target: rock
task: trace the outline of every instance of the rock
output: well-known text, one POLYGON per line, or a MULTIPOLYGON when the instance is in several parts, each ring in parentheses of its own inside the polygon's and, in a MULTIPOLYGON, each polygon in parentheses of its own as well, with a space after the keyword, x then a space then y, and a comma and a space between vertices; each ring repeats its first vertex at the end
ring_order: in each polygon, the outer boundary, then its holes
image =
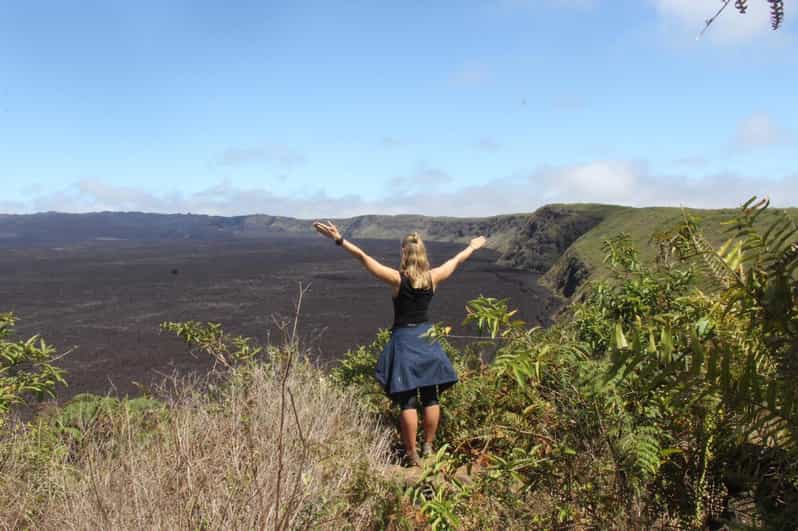
POLYGON ((511 267, 544 273, 548 271, 576 240, 604 220, 605 216, 601 211, 571 209, 566 206, 546 206, 541 208, 528 218, 528 224, 518 232, 506 252, 499 258, 498 263, 511 267))
POLYGON ((576 256, 571 254, 564 256, 562 260, 549 271, 546 276, 552 286, 558 293, 567 298, 571 297, 589 276, 590 272, 587 265, 576 256))

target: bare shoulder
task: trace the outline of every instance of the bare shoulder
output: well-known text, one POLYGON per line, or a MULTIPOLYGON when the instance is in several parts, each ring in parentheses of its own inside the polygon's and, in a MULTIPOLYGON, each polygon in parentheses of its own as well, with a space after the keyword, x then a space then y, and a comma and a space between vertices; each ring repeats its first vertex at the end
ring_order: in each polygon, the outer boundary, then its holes
POLYGON ((383 279, 387 283, 394 289, 398 290, 401 283, 401 273, 396 269, 390 267, 384 266, 385 268, 383 279))
POLYGON ((446 263, 441 265, 434 268, 430 269, 431 282, 434 287, 441 282, 446 279, 449 275, 449 271, 448 263, 446 263))

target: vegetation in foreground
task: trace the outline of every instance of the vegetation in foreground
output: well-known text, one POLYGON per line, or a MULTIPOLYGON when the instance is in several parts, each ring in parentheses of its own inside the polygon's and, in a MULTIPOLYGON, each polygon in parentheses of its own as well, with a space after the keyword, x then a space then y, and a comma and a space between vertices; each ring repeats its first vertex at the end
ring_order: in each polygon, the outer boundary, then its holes
POLYGON ((675 228, 657 233, 657 259, 643 260, 626 235, 607 238, 602 246, 610 276, 598 283, 554 327, 541 331, 515 319, 504 301, 482 298, 469 304, 467 319, 485 337, 457 348, 445 325, 435 328, 459 369, 462 382, 442 395, 445 418, 438 436, 441 449, 418 483, 406 489, 381 474, 389 460, 390 426, 395 413, 372 378, 374 362, 388 335, 382 331, 372 344, 352 350, 328 378, 296 357, 296 344, 261 351, 242 338, 228 338, 216 325, 166 324, 192 346, 213 355, 221 368, 204 384, 176 384, 158 400, 81 399, 4 435, 1 448, 0 518, 11 527, 306 527, 477 529, 658 528, 793 529, 798 517, 798 412, 794 382, 798 373, 798 231, 789 216, 769 214, 766 202, 750 202, 725 225, 730 240, 716 248, 697 219, 686 213, 675 228), (461 464, 473 469, 470 482, 453 474, 461 464))
MULTIPOLYGON (((744 528, 793 529, 798 521, 798 416, 795 384, 798 368, 798 230, 787 214, 774 215, 763 225, 767 202, 749 203, 725 224, 728 241, 716 249, 708 242, 696 218, 686 213, 677 226, 657 234, 658 258, 646 264, 624 234, 606 240, 603 247, 611 277, 592 286, 591 291, 549 330, 531 329, 515 319, 503 301, 480 299, 470 303, 467 318, 491 340, 449 351, 459 364, 462 382, 443 395, 445 422, 440 431, 450 462, 482 465, 483 471, 473 483, 428 484, 418 502, 437 528, 568 528, 663 529, 744 528)), ((362 387, 371 409, 387 418, 394 414, 367 375, 385 338, 380 336, 373 345, 353 351, 333 374, 340 383, 362 387)))
POLYGON ((334 527, 367 528, 398 510, 390 505, 401 502, 380 472, 389 459, 391 433, 355 403, 352 396, 331 383, 318 369, 299 359, 290 346, 262 351, 243 338, 228 338, 218 326, 191 323, 168 325, 191 344, 213 355, 221 367, 205 381, 172 380, 153 398, 122 399, 81 394, 64 407, 42 415, 26 425, 14 425, 0 440, 0 529, 302 529, 310 527, 334 527))

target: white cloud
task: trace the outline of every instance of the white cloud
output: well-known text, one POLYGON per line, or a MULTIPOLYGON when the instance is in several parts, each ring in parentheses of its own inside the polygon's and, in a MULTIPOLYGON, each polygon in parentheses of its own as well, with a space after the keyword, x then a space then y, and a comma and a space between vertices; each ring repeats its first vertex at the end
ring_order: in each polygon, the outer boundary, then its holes
POLYGON ((768 115, 764 113, 755 113, 743 119, 738 125, 732 143, 732 147, 736 149, 744 150, 790 144, 794 140, 793 135, 789 130, 779 125, 768 115))
POLYGON ((267 189, 259 188, 237 188, 228 180, 187 195, 175 192, 160 194, 129 187, 112 185, 96 179, 84 179, 67 188, 40 196, 33 200, 28 211, 86 212, 95 211, 135 211, 169 213, 200 213, 214 215, 235 215, 253 213, 262 213, 295 217, 315 217, 319 213, 340 212, 344 215, 353 215, 362 211, 363 200, 355 195, 333 198, 321 192, 313 192, 300 196, 278 195, 267 189))
POLYGON ((388 185, 388 195, 396 195, 405 196, 418 193, 423 193, 436 190, 443 186, 451 183, 453 179, 447 172, 439 168, 433 167, 426 164, 419 164, 412 173, 408 175, 395 177, 389 180, 388 185))
MULTIPOLYGON (((714 42, 726 44, 750 40, 756 36, 770 31, 770 15, 768 2, 761 0, 749 0, 746 14, 741 14, 735 9, 733 1, 707 31, 704 37, 714 42)), ((705 25, 705 21, 717 12, 722 3, 717 0, 651 0, 662 23, 670 30, 678 30, 681 35, 688 34, 697 35, 705 25)))
POLYGON ((98 180, 83 180, 65 189, 40 196, 20 209, 20 204, 5 205, 9 211, 18 212, 53 210, 69 212, 81 212, 105 210, 130 210, 152 212, 187 212, 220 215, 235 215, 259 213, 303 218, 330 217, 346 217, 363 214, 390 214, 413 213, 443 216, 485 216, 517 212, 530 212, 547 203, 595 202, 639 206, 680 206, 713 208, 737 206, 753 195, 770 196, 775 206, 798 206, 798 173, 771 180, 728 173, 708 175, 700 179, 653 173, 645 162, 629 161, 594 161, 583 164, 542 167, 528 174, 495 179, 480 185, 452 188, 452 176, 439 168, 425 167, 406 177, 400 177, 383 197, 368 200, 354 194, 337 197, 318 191, 299 196, 282 195, 264 188, 241 188, 228 181, 186 195, 177 193, 153 193, 139 189, 112 185, 98 180))
POLYGON ((637 177, 645 173, 644 166, 628 162, 604 161, 598 161, 585 164, 561 167, 543 168, 530 177, 530 182, 538 185, 544 192, 546 201, 557 202, 569 197, 587 197, 590 201, 601 202, 624 202, 633 199, 627 195, 635 191, 637 177))
POLYGON ((304 164, 306 159, 303 154, 287 146, 276 144, 262 144, 260 145, 245 147, 232 147, 227 149, 212 161, 212 165, 217 166, 240 166, 255 163, 261 163, 265 162, 272 163, 285 168, 292 168, 304 164))
POLYGON ((798 205, 798 179, 794 176, 788 176, 776 181, 739 175, 732 173, 718 173, 698 179, 693 179, 678 175, 664 175, 652 173, 647 164, 639 162, 617 161, 599 161, 586 164, 552 168, 537 172, 530 177, 530 182, 536 182, 549 193, 548 202, 565 202, 576 201, 614 203, 635 206, 681 206, 715 208, 737 206, 752 195, 769 195, 774 203, 782 206, 798 205))
POLYGON ((380 213, 421 213, 431 215, 462 216, 489 216, 503 213, 530 212, 545 204, 584 202, 619 204, 633 206, 682 206, 704 208, 736 207, 753 195, 770 196, 775 206, 798 206, 798 173, 775 181, 726 173, 709 175, 701 179, 691 179, 684 176, 652 173, 647 163, 632 161, 594 161, 583 164, 542 167, 527 175, 520 175, 499 179, 483 184, 435 194, 416 194, 396 199, 392 202, 373 202, 362 205, 380 213))

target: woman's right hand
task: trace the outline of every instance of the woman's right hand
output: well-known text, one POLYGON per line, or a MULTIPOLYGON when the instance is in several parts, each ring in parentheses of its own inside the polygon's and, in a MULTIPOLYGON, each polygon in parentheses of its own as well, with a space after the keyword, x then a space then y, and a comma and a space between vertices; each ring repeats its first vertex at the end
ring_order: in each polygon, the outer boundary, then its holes
POLYGON ((470 241, 469 245, 472 249, 476 250, 484 246, 487 240, 484 236, 480 236, 476 238, 475 238, 470 241))
POLYGON ((325 236, 334 240, 337 240, 342 237, 337 227, 329 220, 327 224, 317 221, 313 223, 313 227, 320 233, 325 236))

